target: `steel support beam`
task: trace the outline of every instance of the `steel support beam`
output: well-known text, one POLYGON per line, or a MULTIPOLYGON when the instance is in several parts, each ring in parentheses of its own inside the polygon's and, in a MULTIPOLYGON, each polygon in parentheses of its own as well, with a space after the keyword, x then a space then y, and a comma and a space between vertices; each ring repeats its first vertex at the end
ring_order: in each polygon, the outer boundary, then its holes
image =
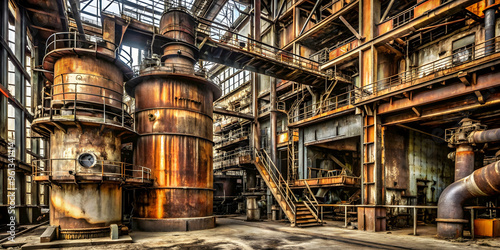
POLYGON ((365 38, 361 36, 347 21, 343 16, 339 16, 339 18, 350 31, 355 35, 357 39, 362 40, 365 38))
POLYGON ((304 31, 313 14, 314 14, 316 10, 322 1, 323 0, 317 0, 313 8, 309 14, 301 30, 298 35, 298 36, 302 35, 302 34, 304 31))
POLYGON ((386 18, 388 14, 392 8, 393 4, 394 4, 394 0, 391 0, 387 8, 381 18, 379 23, 382 23, 386 18))
MULTIPOLYGON (((253 71, 252 76, 251 86, 252 92, 252 111, 254 118, 252 129, 253 140, 251 140, 255 149, 259 150, 261 145, 260 134, 260 127, 258 119, 258 112, 259 108, 258 103, 258 97, 259 75, 253 71)), ((254 40, 259 41, 261 40, 261 25, 260 21, 261 13, 261 5, 260 0, 254 0, 253 5, 254 3, 254 12, 253 19, 251 23, 251 28, 254 40)))
POLYGON ((77 26, 80 37, 81 40, 84 41, 86 40, 85 36, 85 32, 83 26, 80 16, 79 1, 77 0, 70 0, 71 9, 72 11, 73 17, 77 26))
POLYGON ((220 108, 218 108, 214 107, 213 112, 213 113, 227 116, 236 117, 252 121, 256 118, 253 115, 237 112, 220 108))

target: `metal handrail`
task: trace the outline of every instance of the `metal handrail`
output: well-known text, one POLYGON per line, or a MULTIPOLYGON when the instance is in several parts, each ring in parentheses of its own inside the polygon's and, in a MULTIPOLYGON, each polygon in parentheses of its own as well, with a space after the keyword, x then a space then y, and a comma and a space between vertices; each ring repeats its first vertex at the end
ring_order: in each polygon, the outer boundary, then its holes
POLYGON ((413 233, 416 237, 417 233, 417 209, 437 209, 438 207, 439 206, 419 205, 366 205, 344 204, 320 204, 319 206, 321 209, 321 220, 323 220, 323 207, 344 207, 345 209, 345 227, 347 227, 347 217, 348 219, 347 213, 348 215, 347 208, 350 207, 370 207, 377 208, 375 207, 388 208, 408 208, 413 209, 413 228, 414 232, 413 233))
POLYGON ((319 207, 319 204, 309 185, 306 180, 304 180, 305 186, 306 184, 307 190, 308 190, 310 195, 312 196, 314 201, 317 207, 318 205, 319 207))
POLYGON ((350 90, 343 93, 326 99, 321 103, 316 103, 303 107, 297 106, 299 111, 293 111, 297 114, 289 114, 289 123, 293 123, 318 115, 325 113, 329 111, 333 110, 350 105, 350 104, 354 104, 355 100, 355 94, 356 94, 355 90, 350 90))
POLYGON ((304 201, 303 200, 303 204, 308 208, 311 213, 315 218, 317 221, 321 221, 319 217, 320 213, 317 208, 307 196, 305 196, 305 197, 307 201, 308 202, 304 201))
MULTIPOLYGON (((67 82, 61 81, 61 83, 52 85, 50 92, 50 103, 42 102, 41 110, 37 111, 34 118, 49 117, 52 119, 55 114, 55 111, 72 110, 74 118, 75 120, 77 116, 77 111, 81 111, 98 113, 102 113, 102 123, 105 124, 117 117, 119 118, 118 123, 123 127, 131 128, 133 123, 133 118, 129 113, 130 109, 127 104, 123 102, 123 100, 118 99, 105 95, 104 92, 113 92, 119 95, 123 94, 112 89, 97 85, 77 82, 67 82), (78 86, 87 86, 99 89, 98 94, 87 92, 80 92, 78 86), (102 99, 102 102, 94 102, 87 100, 79 100, 77 96, 94 96, 102 99), (73 103, 73 107, 68 108, 64 108, 65 104, 58 108, 53 107, 54 101, 60 101, 64 103, 73 103), (121 106, 120 111, 114 111, 108 107, 112 105, 106 102, 117 102, 117 106, 121 106), (87 104, 96 104, 103 105, 99 108, 91 107, 87 104), (54 94, 55 87, 60 87, 62 91, 54 94), (62 96, 62 99, 53 100, 58 96, 62 96), (71 98, 66 98, 67 94, 69 96, 74 96, 71 98), (82 105, 75 105, 78 103, 82 105)), ((64 75, 74 75, 72 74, 62 74, 58 76, 64 79, 64 75)), ((78 75, 86 75, 95 76, 88 74, 79 74, 78 75)))
POLYGON ((245 127, 243 127, 235 130, 231 130, 230 133, 223 133, 220 137, 220 139, 215 139, 214 141, 216 145, 222 144, 223 143, 232 141, 249 135, 250 131, 249 128, 245 127))
POLYGON ((85 39, 81 39, 81 34, 75 31, 76 32, 60 32, 54 33, 47 38, 45 50, 45 54, 57 49, 80 48, 92 49, 96 53, 101 51, 106 50, 113 54, 115 58, 119 59, 127 65, 132 66, 132 58, 130 54, 126 51, 122 50, 120 46, 112 42, 104 40, 100 37, 92 35, 85 34, 85 39))
POLYGON ((265 113, 270 111, 271 109, 271 104, 268 104, 260 106, 258 114, 261 115, 265 113))
POLYGON ((414 9, 420 4, 417 4, 401 12, 400 12, 396 15, 386 19, 383 23, 390 21, 394 22, 393 23, 393 29, 399 27, 408 23, 412 20, 414 19, 414 9))
POLYGON ((329 52, 341 47, 354 41, 358 39, 357 38, 356 36, 352 36, 352 37, 346 39, 341 42, 343 43, 339 43, 329 48, 328 49, 329 52))
POLYGON ((252 157, 253 155, 253 151, 248 147, 242 147, 244 148, 240 148, 230 151, 222 153, 224 154, 215 155, 213 161, 214 165, 214 169, 219 169, 228 166, 232 166, 240 164, 239 160, 237 163, 232 163, 232 161, 235 161, 241 157, 247 156, 252 157), (230 163, 227 162, 230 161, 230 163))
POLYGON ((159 71, 171 73, 189 74, 193 74, 207 78, 208 76, 207 71, 203 68, 197 71, 195 70, 193 65, 183 64, 177 64, 161 62, 156 63, 144 63, 137 65, 132 66, 132 71, 133 69, 134 76, 137 76, 155 71, 159 71))
POLYGON ((409 85, 414 85, 417 80, 432 74, 440 73, 445 74, 455 72, 453 71, 444 72, 447 70, 453 69, 454 67, 480 59, 490 55, 500 53, 500 43, 496 37, 474 46, 464 48, 456 51, 449 56, 425 64, 395 75, 373 82, 358 89, 357 96, 362 99, 363 98, 373 96, 377 96, 379 91, 390 90, 403 84, 411 83, 409 85))
POLYGON ((195 13, 197 10, 194 5, 194 2, 196 1, 178 0, 174 0, 172 1, 165 1, 165 11, 167 11, 173 9, 181 9, 187 11, 188 13, 195 14, 195 13))
POLYGON ((311 197, 312 196, 314 203, 313 203, 306 194, 305 198, 306 198, 308 202, 311 206, 313 210, 312 212, 314 217, 318 220, 319 220, 319 208, 318 210, 319 204, 315 196, 306 180, 303 180, 304 183, 308 191, 308 193, 311 197))
POLYGON ((294 215, 296 212, 295 207, 296 207, 294 202, 298 202, 298 200, 293 193, 285 179, 284 179, 274 163, 272 161, 270 157, 265 150, 261 150, 255 149, 256 156, 261 160, 269 175, 272 182, 274 182, 279 193, 284 199, 287 204, 290 208, 290 210, 294 215))
POLYGON ((209 36, 214 41, 228 45, 240 49, 244 49, 248 51, 273 60, 302 69, 306 69, 326 77, 326 73, 319 71, 319 63, 301 56, 258 41, 222 27, 218 27, 216 23, 202 23, 206 26, 197 28, 197 32, 205 34, 209 36))
POLYGON ((146 180, 152 180, 151 169, 146 167, 123 162, 103 160, 97 160, 95 165, 89 169, 79 165, 77 158, 60 158, 58 159, 41 159, 32 161, 32 172, 34 176, 56 176, 60 177, 69 176, 94 176, 109 177, 122 178, 123 180, 130 179, 139 179, 142 183, 146 180), (71 174, 69 169, 59 171, 55 171, 51 168, 54 162, 63 162, 67 166, 73 166, 72 172, 71 174), (115 171, 105 171, 105 168, 114 168, 115 171), (88 170, 83 172, 82 169, 88 170))

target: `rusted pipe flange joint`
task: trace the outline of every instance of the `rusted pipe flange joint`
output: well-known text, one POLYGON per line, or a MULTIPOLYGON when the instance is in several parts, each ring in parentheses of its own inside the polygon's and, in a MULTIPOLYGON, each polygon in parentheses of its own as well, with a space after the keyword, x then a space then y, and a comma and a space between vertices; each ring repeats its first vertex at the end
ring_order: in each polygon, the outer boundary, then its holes
POLYGON ((456 147, 462 144, 474 144, 472 136, 473 136, 474 132, 482 131, 487 129, 487 126, 481 124, 479 121, 468 118, 463 118, 459 123, 459 127, 447 129, 445 133, 448 136, 445 138, 449 145, 448 146, 452 148, 456 147))

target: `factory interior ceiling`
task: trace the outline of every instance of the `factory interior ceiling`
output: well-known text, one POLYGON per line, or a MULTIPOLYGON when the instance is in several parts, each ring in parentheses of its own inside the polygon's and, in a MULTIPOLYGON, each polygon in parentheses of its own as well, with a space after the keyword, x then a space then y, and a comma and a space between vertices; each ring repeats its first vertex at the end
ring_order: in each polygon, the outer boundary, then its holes
POLYGON ((0 245, 4 248, 40 249, 47 248, 130 248, 222 249, 404 248, 500 247, 500 165, 500 0, 41 0, 2 0, 0 4, 0 195, 0 245))

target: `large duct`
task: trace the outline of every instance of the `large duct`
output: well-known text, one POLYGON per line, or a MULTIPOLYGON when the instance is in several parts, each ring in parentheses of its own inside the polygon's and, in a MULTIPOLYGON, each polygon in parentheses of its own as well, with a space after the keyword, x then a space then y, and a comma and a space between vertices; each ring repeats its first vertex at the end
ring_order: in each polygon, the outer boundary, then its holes
POLYGON ((473 172, 472 174, 452 184, 445 189, 439 198, 438 207, 438 236, 445 238, 457 238, 462 236, 464 223, 467 222, 464 218, 463 206, 466 201, 474 197, 478 197, 491 196, 500 194, 500 161, 497 161, 473 172))
POLYGON ((198 49, 194 46, 196 21, 183 7, 168 8, 160 20, 160 34, 172 40, 165 45, 161 64, 145 64, 140 66, 138 76, 126 83, 126 91, 136 99, 136 128, 139 135, 134 152, 135 163, 151 167, 155 178, 153 186, 136 191, 136 200, 137 208, 133 223, 138 229, 146 231, 186 231, 210 228, 216 226, 213 211, 213 101, 221 96, 221 90, 202 75, 195 74, 194 65, 198 59, 198 49))

